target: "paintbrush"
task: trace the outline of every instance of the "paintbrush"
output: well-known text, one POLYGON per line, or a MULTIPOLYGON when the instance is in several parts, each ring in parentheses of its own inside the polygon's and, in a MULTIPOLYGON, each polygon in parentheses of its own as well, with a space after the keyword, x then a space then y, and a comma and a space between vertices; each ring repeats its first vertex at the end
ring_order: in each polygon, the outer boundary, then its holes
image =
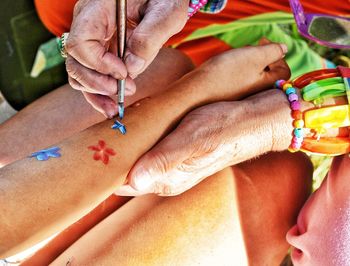
MULTIPOLYGON (((126 39, 127 17, 127 0, 116 0, 116 13, 117 33, 118 53, 118 57, 124 60, 125 51, 126 43, 126 39)), ((124 108, 125 86, 125 79, 121 80, 118 80, 117 86, 118 100, 118 107, 119 117, 121 120, 124 116, 124 108)))

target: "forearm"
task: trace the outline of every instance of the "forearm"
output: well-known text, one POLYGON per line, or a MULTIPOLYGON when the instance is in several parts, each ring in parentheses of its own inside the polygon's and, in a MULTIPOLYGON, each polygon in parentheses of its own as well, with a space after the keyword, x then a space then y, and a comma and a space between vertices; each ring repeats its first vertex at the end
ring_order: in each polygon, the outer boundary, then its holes
MULTIPOLYGON (((81 92, 73 89, 67 84, 53 91, 37 100, 19 112, 13 117, 0 126, 0 146, 0 168, 17 160, 21 159, 31 153, 63 140, 97 123, 104 121, 105 117, 94 109, 85 99, 81 92)), ((167 49, 163 48, 159 53, 152 64, 135 81, 137 87, 137 91, 134 95, 125 97, 125 105, 127 106, 138 100, 153 94, 158 93, 171 83, 177 80, 186 73, 193 69, 193 65, 187 57, 181 53, 173 49, 167 49)))
POLYGON ((102 114, 97 113, 85 100, 81 92, 73 90, 69 85, 65 85, 52 92, 34 102, 19 112, 13 117, 0 126, 0 138, 7 141, 1 141, 0 146, 0 167, 1 167, 24 157, 30 153, 62 140, 92 125, 105 120, 102 114))
POLYGON ((224 83, 219 84, 206 82, 204 78, 207 73, 202 68, 186 76, 180 81, 171 86, 166 92, 153 98, 143 100, 139 105, 127 109, 124 122, 129 132, 124 136, 110 128, 114 121, 107 121, 94 126, 74 136, 58 145, 61 150, 62 157, 51 159, 46 162, 40 162, 32 158, 27 158, 1 169, 0 176, 0 208, 1 214, 0 239, 6 239, 1 245, 1 253, 6 251, 10 254, 19 242, 25 247, 45 238, 56 232, 61 230, 87 213, 114 191, 116 187, 122 185, 129 170, 139 157, 150 148, 162 137, 189 111, 198 106, 215 101, 242 98, 258 88, 257 81, 247 81, 239 87, 233 88, 224 83), (111 156, 108 165, 93 160, 94 151, 89 150, 88 146, 97 145, 99 140, 104 140, 108 146, 116 152, 116 156, 111 156))
MULTIPOLYGON (((271 151, 282 151, 288 149, 292 141, 293 136, 292 133, 294 129, 293 124, 293 119, 291 115, 292 111, 286 95, 282 90, 272 89, 255 95, 239 102, 238 106, 240 111, 231 110, 231 113, 235 113, 235 118, 232 123, 232 136, 237 142, 237 151, 232 162, 232 165, 242 162, 271 151)), ((328 137, 339 136, 348 136, 348 130, 344 128, 340 129, 329 129, 324 135, 328 137)), ((330 98, 324 99, 324 105, 339 105, 347 103, 346 97, 339 97, 337 98, 330 98)), ((300 100, 302 112, 315 108, 313 103, 309 102, 303 101, 299 91, 297 91, 300 100)), ((304 136, 312 136, 315 134, 306 128, 304 128, 304 136)))

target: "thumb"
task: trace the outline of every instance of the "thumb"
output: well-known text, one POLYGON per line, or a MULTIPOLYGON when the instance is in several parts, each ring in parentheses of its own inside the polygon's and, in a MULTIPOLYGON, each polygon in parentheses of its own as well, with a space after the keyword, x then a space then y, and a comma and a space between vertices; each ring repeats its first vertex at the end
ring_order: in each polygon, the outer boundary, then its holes
POLYGON ((160 49, 169 38, 181 30, 184 26, 187 20, 187 15, 188 1, 149 1, 144 16, 138 26, 132 32, 127 42, 127 50, 125 56, 125 63, 129 74, 133 79, 139 74, 144 71, 147 66, 151 63, 159 51, 160 49))
POLYGON ((177 181, 173 175, 175 169, 175 173, 177 168, 182 162, 188 158, 191 151, 189 149, 189 145, 184 145, 183 136, 179 130, 177 129, 160 142, 151 150, 141 157, 130 171, 128 176, 128 180, 131 187, 138 191, 141 191, 145 193, 152 193, 161 191, 175 185, 177 181))

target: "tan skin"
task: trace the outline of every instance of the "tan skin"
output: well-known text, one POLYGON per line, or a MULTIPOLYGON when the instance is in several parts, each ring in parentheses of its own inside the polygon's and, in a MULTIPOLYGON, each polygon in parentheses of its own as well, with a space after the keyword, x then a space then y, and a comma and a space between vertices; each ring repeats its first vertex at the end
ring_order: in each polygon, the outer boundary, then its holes
POLYGON ((72 265, 188 265, 194 264, 207 265, 231 265, 233 261, 238 265, 279 265, 289 248, 285 240, 286 232, 293 222, 298 212, 308 195, 311 185, 312 166, 302 154, 295 156, 288 153, 280 154, 263 155, 260 159, 227 168, 207 179, 194 188, 176 197, 160 197, 148 195, 135 198, 119 209, 83 236, 55 260, 51 265, 65 265, 69 260, 72 265), (288 171, 281 174, 278 170, 272 173, 267 161, 272 160, 276 163, 283 163, 288 171), (288 190, 291 185, 294 189, 288 190))
MULTIPOLYGON (((81 0, 75 5, 72 24, 66 46, 68 57, 66 63, 70 85, 75 89, 82 91, 86 99, 94 108, 110 118, 116 115, 116 102, 111 95, 115 95, 117 91, 117 80, 128 75, 134 79, 147 68, 154 59, 165 42, 183 28, 187 20, 188 0, 159 1, 155 0, 127 0, 127 16, 129 21, 128 26, 126 48, 124 62, 116 56, 115 28, 116 22, 116 1, 110 0, 81 0)), ((135 85, 132 79, 128 77, 126 83, 126 93, 132 93, 135 89, 135 85)))
MULTIPOLYGON (((8 140, 0 142, 0 167, 8 164, 27 156, 31 153, 49 146, 71 136, 76 133, 102 121, 107 120, 104 116, 91 107, 86 101, 81 93, 72 89, 68 84, 59 88, 47 95, 39 99, 16 114, 16 116, 0 125, 0 138, 8 140)), ((162 49, 152 65, 147 70, 135 80, 138 88, 136 95, 126 97, 126 104, 127 106, 141 99, 165 89, 171 83, 179 79, 186 73, 193 69, 192 63, 187 57, 173 49, 162 49)))
MULTIPOLYGON (((258 97, 254 97, 247 99, 247 101, 243 101, 241 106, 238 103, 232 102, 232 114, 240 113, 241 111, 241 116, 237 116, 240 117, 246 113, 247 108, 243 107, 246 105, 248 107, 252 105, 253 102, 254 104, 254 106, 257 107, 256 113, 263 114, 265 115, 263 121, 267 121, 269 120, 264 120, 265 118, 269 119, 274 118, 272 114, 271 116, 271 112, 266 112, 265 114, 260 111, 265 110, 263 109, 258 109, 260 108, 259 105, 255 104, 258 102, 261 102, 261 107, 265 107, 266 106, 266 102, 260 100, 258 101, 256 100, 260 98, 258 97)), ((271 91, 269 97, 277 97, 275 101, 274 102, 279 99, 281 101, 283 112, 281 113, 280 111, 281 117, 282 118, 284 118, 289 116, 289 109, 285 107, 288 107, 288 104, 283 94, 274 92, 271 95, 271 91)), ((281 72, 274 72, 275 69, 272 67, 270 67, 271 71, 270 73, 265 75, 265 73, 263 74, 264 78, 262 81, 262 82, 270 82, 271 85, 272 77, 270 77, 270 81, 269 81, 269 77, 268 75, 272 73, 273 76, 273 73, 282 75, 283 71, 281 72)), ((207 73, 213 74, 212 72, 200 71, 196 70, 198 71, 192 72, 195 73, 197 75, 201 76, 202 79, 204 77, 200 75, 203 73, 209 74, 207 73)), ((262 146, 258 148, 260 148, 259 152, 264 152, 264 148, 265 149, 270 145, 266 145, 266 143, 262 143, 262 146)), ((188 82, 193 82, 193 80, 200 83, 201 79, 196 80, 195 76, 191 76, 191 80, 185 79, 188 82)), ((272 147, 277 150, 285 147, 282 148, 282 144, 277 141, 281 147, 280 146, 270 146, 270 150, 272 147)), ((216 63, 215 59, 214 62, 208 63, 204 68, 210 66, 211 63, 214 64, 215 68, 219 67, 218 66, 216 63)), ((150 99, 145 102, 145 106, 148 103, 148 108, 151 108, 152 105, 149 104, 151 102, 152 104, 152 99, 150 99)), ((168 112, 170 113, 167 113, 165 112, 164 116, 168 118, 173 116, 175 114, 168 112)), ((278 140, 279 139, 274 139, 275 136, 271 135, 271 143, 275 145, 274 141, 278 140)), ((247 139, 242 138, 242 142, 248 144, 250 140, 249 138, 247 139)), ((158 99, 160 103, 165 101, 160 101, 159 98, 163 97, 164 97, 164 93, 163 96, 161 95, 157 97, 153 98, 154 99, 158 99)), ((254 88, 253 89, 255 90, 259 88, 258 84, 254 84, 254 88)), ((237 162, 244 160, 245 159, 239 159, 242 157, 237 157, 237 162)), ((253 51, 251 47, 249 53, 250 54, 254 53, 254 49, 253 51)), ((262 99, 268 99, 266 96, 268 95, 264 95, 263 94, 262 99)), ((159 124, 162 124, 162 121, 156 121, 158 122, 157 125, 159 128, 159 124)), ((146 114, 144 109, 142 113, 144 116, 148 114, 147 113, 146 114)), ((249 158, 250 151, 248 149, 247 158, 249 158)), ((181 99, 180 94, 176 94, 180 97, 176 97, 176 99, 181 99)), ((248 125, 245 125, 248 130, 249 127, 249 122, 248 125)), ((130 112, 130 116, 132 117, 133 112, 130 112)), ((268 83, 264 83, 263 86, 268 85, 268 83)), ((218 96, 214 96, 215 99, 215 97, 222 97, 222 95, 218 96)), ((282 65, 277 65, 279 69, 282 65)), ((261 73, 257 76, 261 78, 263 77, 260 77, 261 73)), ((266 45, 265 49, 261 49, 265 51, 267 46, 266 45)), ((283 136, 285 136, 284 132, 282 131, 280 132, 283 132, 283 136)), ((248 93, 246 91, 242 94, 244 95, 244 93, 248 93)), ((282 126, 277 124, 278 128, 280 126, 282 126)), ((174 93, 173 91, 169 91, 170 94, 170 92, 174 93)), ((261 68, 263 69, 267 68, 265 67, 261 68)), ((259 131, 255 133, 259 134, 259 131)), ((245 81, 241 82, 244 84, 245 81)), ((233 92, 228 92, 228 94, 231 93, 233 92)), ((288 75, 288 71, 284 73, 287 73, 288 75)), ((214 94, 215 95, 215 93, 218 93, 216 91, 214 94)), ((274 46, 270 46, 268 47, 272 47, 274 46)), ((230 63, 232 62, 228 62, 226 63, 230 63)), ((221 69, 219 68, 219 70, 223 70, 221 69)), ((256 153, 256 149, 254 152, 256 153)), ((243 157, 246 155, 242 155, 243 157)), ((86 181, 85 179, 85 183, 86 185, 86 181)), ((260 119, 256 120, 259 121, 260 119)), ((281 121, 285 121, 285 118, 284 120, 281 121)), ((290 122, 289 120, 288 125, 290 122)), ((276 48, 276 47, 277 46, 273 47, 276 48)), ((261 128, 264 129, 264 128, 265 127, 261 128)), ((72 142, 69 143, 72 144, 72 142)), ((223 63, 225 62, 224 60, 223 63)), ((274 79, 276 78, 275 76, 274 79)), ((179 92, 174 92, 177 93, 179 92)))
MULTIPOLYGON (((254 66, 261 68, 249 80, 245 79, 239 82, 232 83, 232 76, 237 76, 239 62, 246 59, 238 49, 221 56, 187 75, 182 79, 168 88, 167 93, 142 102, 141 106, 130 108, 124 121, 129 130, 127 135, 118 138, 118 133, 109 128, 114 123, 110 121, 94 126, 70 138, 59 145, 64 154, 57 164, 54 159, 43 163, 27 158, 1 169, 0 185, 4 192, 0 197, 1 212, 6 214, 2 221, 13 221, 10 226, 5 223, 1 226, 0 239, 7 239, 6 243, 2 243, 2 253, 10 254, 29 246, 63 229, 89 212, 112 193, 116 187, 122 185, 129 170, 137 159, 150 148, 183 116, 190 110, 197 106, 225 99, 241 98, 269 85, 277 77, 284 73, 288 75, 282 68, 272 68, 270 72, 263 72, 269 62, 254 66), (96 145, 99 139, 96 134, 101 135, 109 147, 117 151, 117 155, 108 163, 108 168, 100 161, 96 161, 92 159, 93 152, 88 150, 89 146, 96 145), (19 214, 24 216, 19 219, 17 214, 6 210, 16 209, 24 210, 19 214), (221 84, 209 82, 215 78, 220 78, 221 84), (163 117, 157 117, 157 121, 152 119, 159 112, 163 113, 163 117), (232 73, 225 74, 222 69, 232 69, 232 73), (128 146, 129 141, 136 145, 132 149, 128 146), (62 169, 72 169, 67 172, 62 173, 62 169), (140 123, 140 117, 148 123, 140 123), (38 225, 35 221, 42 221, 38 225), (47 169, 50 173, 50 179, 48 175, 47 169)), ((281 47, 275 43, 261 48, 248 47, 244 50, 249 56, 256 57, 261 54, 263 59, 270 57, 270 62, 274 62, 283 56, 281 47)), ((256 155, 248 153, 248 158, 256 155)), ((241 158, 238 162, 245 159, 241 158)))

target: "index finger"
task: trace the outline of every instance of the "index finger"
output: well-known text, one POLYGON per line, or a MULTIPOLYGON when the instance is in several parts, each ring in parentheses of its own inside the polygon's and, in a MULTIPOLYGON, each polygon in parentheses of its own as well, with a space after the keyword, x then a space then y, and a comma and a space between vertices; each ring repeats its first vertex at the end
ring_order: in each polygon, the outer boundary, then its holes
POLYGON ((127 69, 122 61, 117 55, 110 52, 102 45, 100 41, 96 40, 81 40, 78 38, 69 36, 65 46, 66 52, 82 65, 88 68, 96 71, 100 73, 105 75, 109 75, 116 79, 125 79, 127 76, 127 69))
POLYGON ((269 43, 258 46, 252 47, 252 53, 254 53, 255 54, 251 57, 258 62, 260 63, 263 68, 284 58, 286 53, 288 52, 288 48, 286 44, 280 43, 269 43))

